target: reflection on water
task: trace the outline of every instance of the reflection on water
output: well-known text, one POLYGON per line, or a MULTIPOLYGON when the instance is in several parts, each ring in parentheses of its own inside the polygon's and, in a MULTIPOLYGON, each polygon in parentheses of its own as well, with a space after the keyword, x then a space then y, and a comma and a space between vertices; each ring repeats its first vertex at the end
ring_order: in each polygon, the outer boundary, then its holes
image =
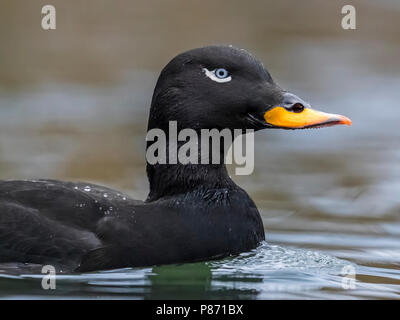
POLYGON ((248 191, 259 207, 265 226, 267 243, 253 252, 221 261, 130 270, 126 269, 85 275, 61 275, 55 293, 40 290, 40 279, 30 276, 0 276, 0 297, 5 298, 27 297, 112 298, 290 298, 400 298, 400 132, 399 128, 400 66, 398 62, 400 9, 386 1, 384 6, 374 1, 353 1, 357 8, 359 25, 355 32, 342 31, 338 20, 340 5, 333 1, 320 6, 318 1, 306 0, 299 7, 295 1, 255 1, 252 6, 240 1, 232 1, 228 9, 222 2, 206 1, 187 5, 180 11, 181 1, 170 0, 168 6, 148 7, 147 2, 124 0, 125 6, 115 7, 111 1, 96 1, 96 5, 83 6, 77 13, 66 2, 54 0, 60 19, 56 33, 42 33, 31 14, 41 4, 33 0, 18 6, 18 1, 9 1, 0 13, 0 35, 4 44, 0 50, 0 178, 5 179, 24 179, 47 178, 90 181, 123 190, 133 197, 143 199, 148 190, 144 160, 144 139, 149 105, 154 84, 161 67, 175 54, 186 49, 212 43, 232 43, 248 48, 261 58, 279 84, 324 111, 344 114, 353 120, 353 126, 301 131, 267 130, 256 134, 255 172, 250 176, 236 176, 235 181, 248 191), (341 268, 349 264, 355 267, 357 281, 355 290, 343 290, 341 268), (17 17, 25 18, 25 23, 19 23, 17 17), (26 10, 23 16, 18 10, 26 10))

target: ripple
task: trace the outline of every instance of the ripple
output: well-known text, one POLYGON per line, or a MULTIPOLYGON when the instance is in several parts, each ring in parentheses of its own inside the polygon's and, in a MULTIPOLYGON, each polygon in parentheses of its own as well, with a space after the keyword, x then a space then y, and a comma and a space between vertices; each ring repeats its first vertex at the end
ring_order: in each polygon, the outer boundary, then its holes
POLYGON ((257 248, 250 252, 240 254, 239 256, 229 259, 225 259, 211 264, 217 273, 230 271, 255 274, 262 274, 267 271, 278 270, 292 270, 290 271, 302 270, 336 272, 350 263, 340 259, 314 251, 308 250, 283 247, 276 245, 270 245, 265 242, 257 248))

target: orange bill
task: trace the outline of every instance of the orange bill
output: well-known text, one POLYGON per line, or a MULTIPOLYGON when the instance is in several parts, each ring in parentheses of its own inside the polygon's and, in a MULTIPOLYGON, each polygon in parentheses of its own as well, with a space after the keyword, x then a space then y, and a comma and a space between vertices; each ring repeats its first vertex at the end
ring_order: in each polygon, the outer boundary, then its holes
POLYGON ((294 129, 316 128, 323 127, 345 124, 350 126, 352 122, 349 118, 341 115, 333 114, 326 113, 314 110, 310 108, 305 108, 300 112, 294 112, 278 106, 271 109, 264 114, 264 118, 267 123, 279 128, 294 129))

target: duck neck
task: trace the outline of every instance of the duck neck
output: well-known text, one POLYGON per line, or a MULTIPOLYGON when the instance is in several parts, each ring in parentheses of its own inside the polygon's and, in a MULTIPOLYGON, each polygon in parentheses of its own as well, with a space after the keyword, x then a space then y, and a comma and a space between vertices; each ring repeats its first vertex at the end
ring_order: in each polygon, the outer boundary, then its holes
POLYGON ((147 173, 150 186, 150 190, 147 201, 154 201, 159 199, 177 194, 180 194, 192 192, 201 188, 206 189, 214 189, 231 188, 236 185, 230 178, 227 172, 226 166, 222 164, 156 164, 154 165, 147 163, 147 173))
MULTIPOLYGON (((225 150, 222 146, 214 148, 212 142, 205 150, 209 160, 216 154, 219 154, 219 162, 209 161, 204 164, 204 155, 201 150, 202 144, 197 139, 197 165, 191 161, 187 164, 183 164, 178 157, 178 151, 187 141, 178 141, 177 134, 187 127, 191 128, 195 132, 197 137, 200 137, 201 127, 199 123, 190 123, 186 126, 182 126, 182 122, 169 120, 178 118, 176 115, 170 116, 170 110, 179 109, 174 107, 186 103, 177 94, 171 95, 169 91, 163 89, 161 85, 157 85, 153 98, 149 118, 147 139, 149 136, 149 132, 154 129, 162 132, 165 136, 165 140, 161 145, 165 150, 165 161, 159 162, 149 161, 148 154, 146 151, 146 160, 147 164, 146 169, 150 187, 150 191, 146 201, 155 201, 159 199, 173 195, 187 193, 200 188, 207 189, 214 189, 227 188, 236 186, 229 176, 227 170, 225 163, 225 150), (172 134, 171 127, 171 122, 175 122, 176 128, 176 132, 172 134), (170 161, 170 149, 175 156, 175 161, 170 161), (169 113, 164 111, 169 109, 169 113)), ((147 141, 147 150, 156 141, 147 141)))
MULTIPOLYGON (((173 195, 186 193, 201 189, 207 190, 229 188, 236 186, 229 176, 225 163, 225 151, 223 145, 217 146, 216 151, 212 143, 205 147, 201 143, 195 144, 195 153, 196 163, 191 162, 184 164, 178 156, 180 149, 186 142, 169 139, 170 131, 166 136, 166 140, 159 146, 165 145, 164 158, 166 160, 159 162, 149 161, 149 153, 146 152, 147 167, 146 167, 150 188, 150 192, 146 201, 153 201, 173 195), (206 150, 205 155, 201 153, 203 148, 206 150), (217 162, 212 160, 217 155, 217 162)), ((147 147, 147 151, 152 143, 148 142, 147 147)))

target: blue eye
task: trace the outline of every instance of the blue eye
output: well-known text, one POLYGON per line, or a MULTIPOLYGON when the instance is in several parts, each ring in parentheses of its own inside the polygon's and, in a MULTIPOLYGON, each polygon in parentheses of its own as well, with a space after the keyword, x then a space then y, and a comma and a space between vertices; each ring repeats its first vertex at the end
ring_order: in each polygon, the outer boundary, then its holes
POLYGON ((222 68, 219 68, 214 71, 216 77, 220 79, 224 79, 228 77, 229 75, 228 71, 226 69, 222 68))

